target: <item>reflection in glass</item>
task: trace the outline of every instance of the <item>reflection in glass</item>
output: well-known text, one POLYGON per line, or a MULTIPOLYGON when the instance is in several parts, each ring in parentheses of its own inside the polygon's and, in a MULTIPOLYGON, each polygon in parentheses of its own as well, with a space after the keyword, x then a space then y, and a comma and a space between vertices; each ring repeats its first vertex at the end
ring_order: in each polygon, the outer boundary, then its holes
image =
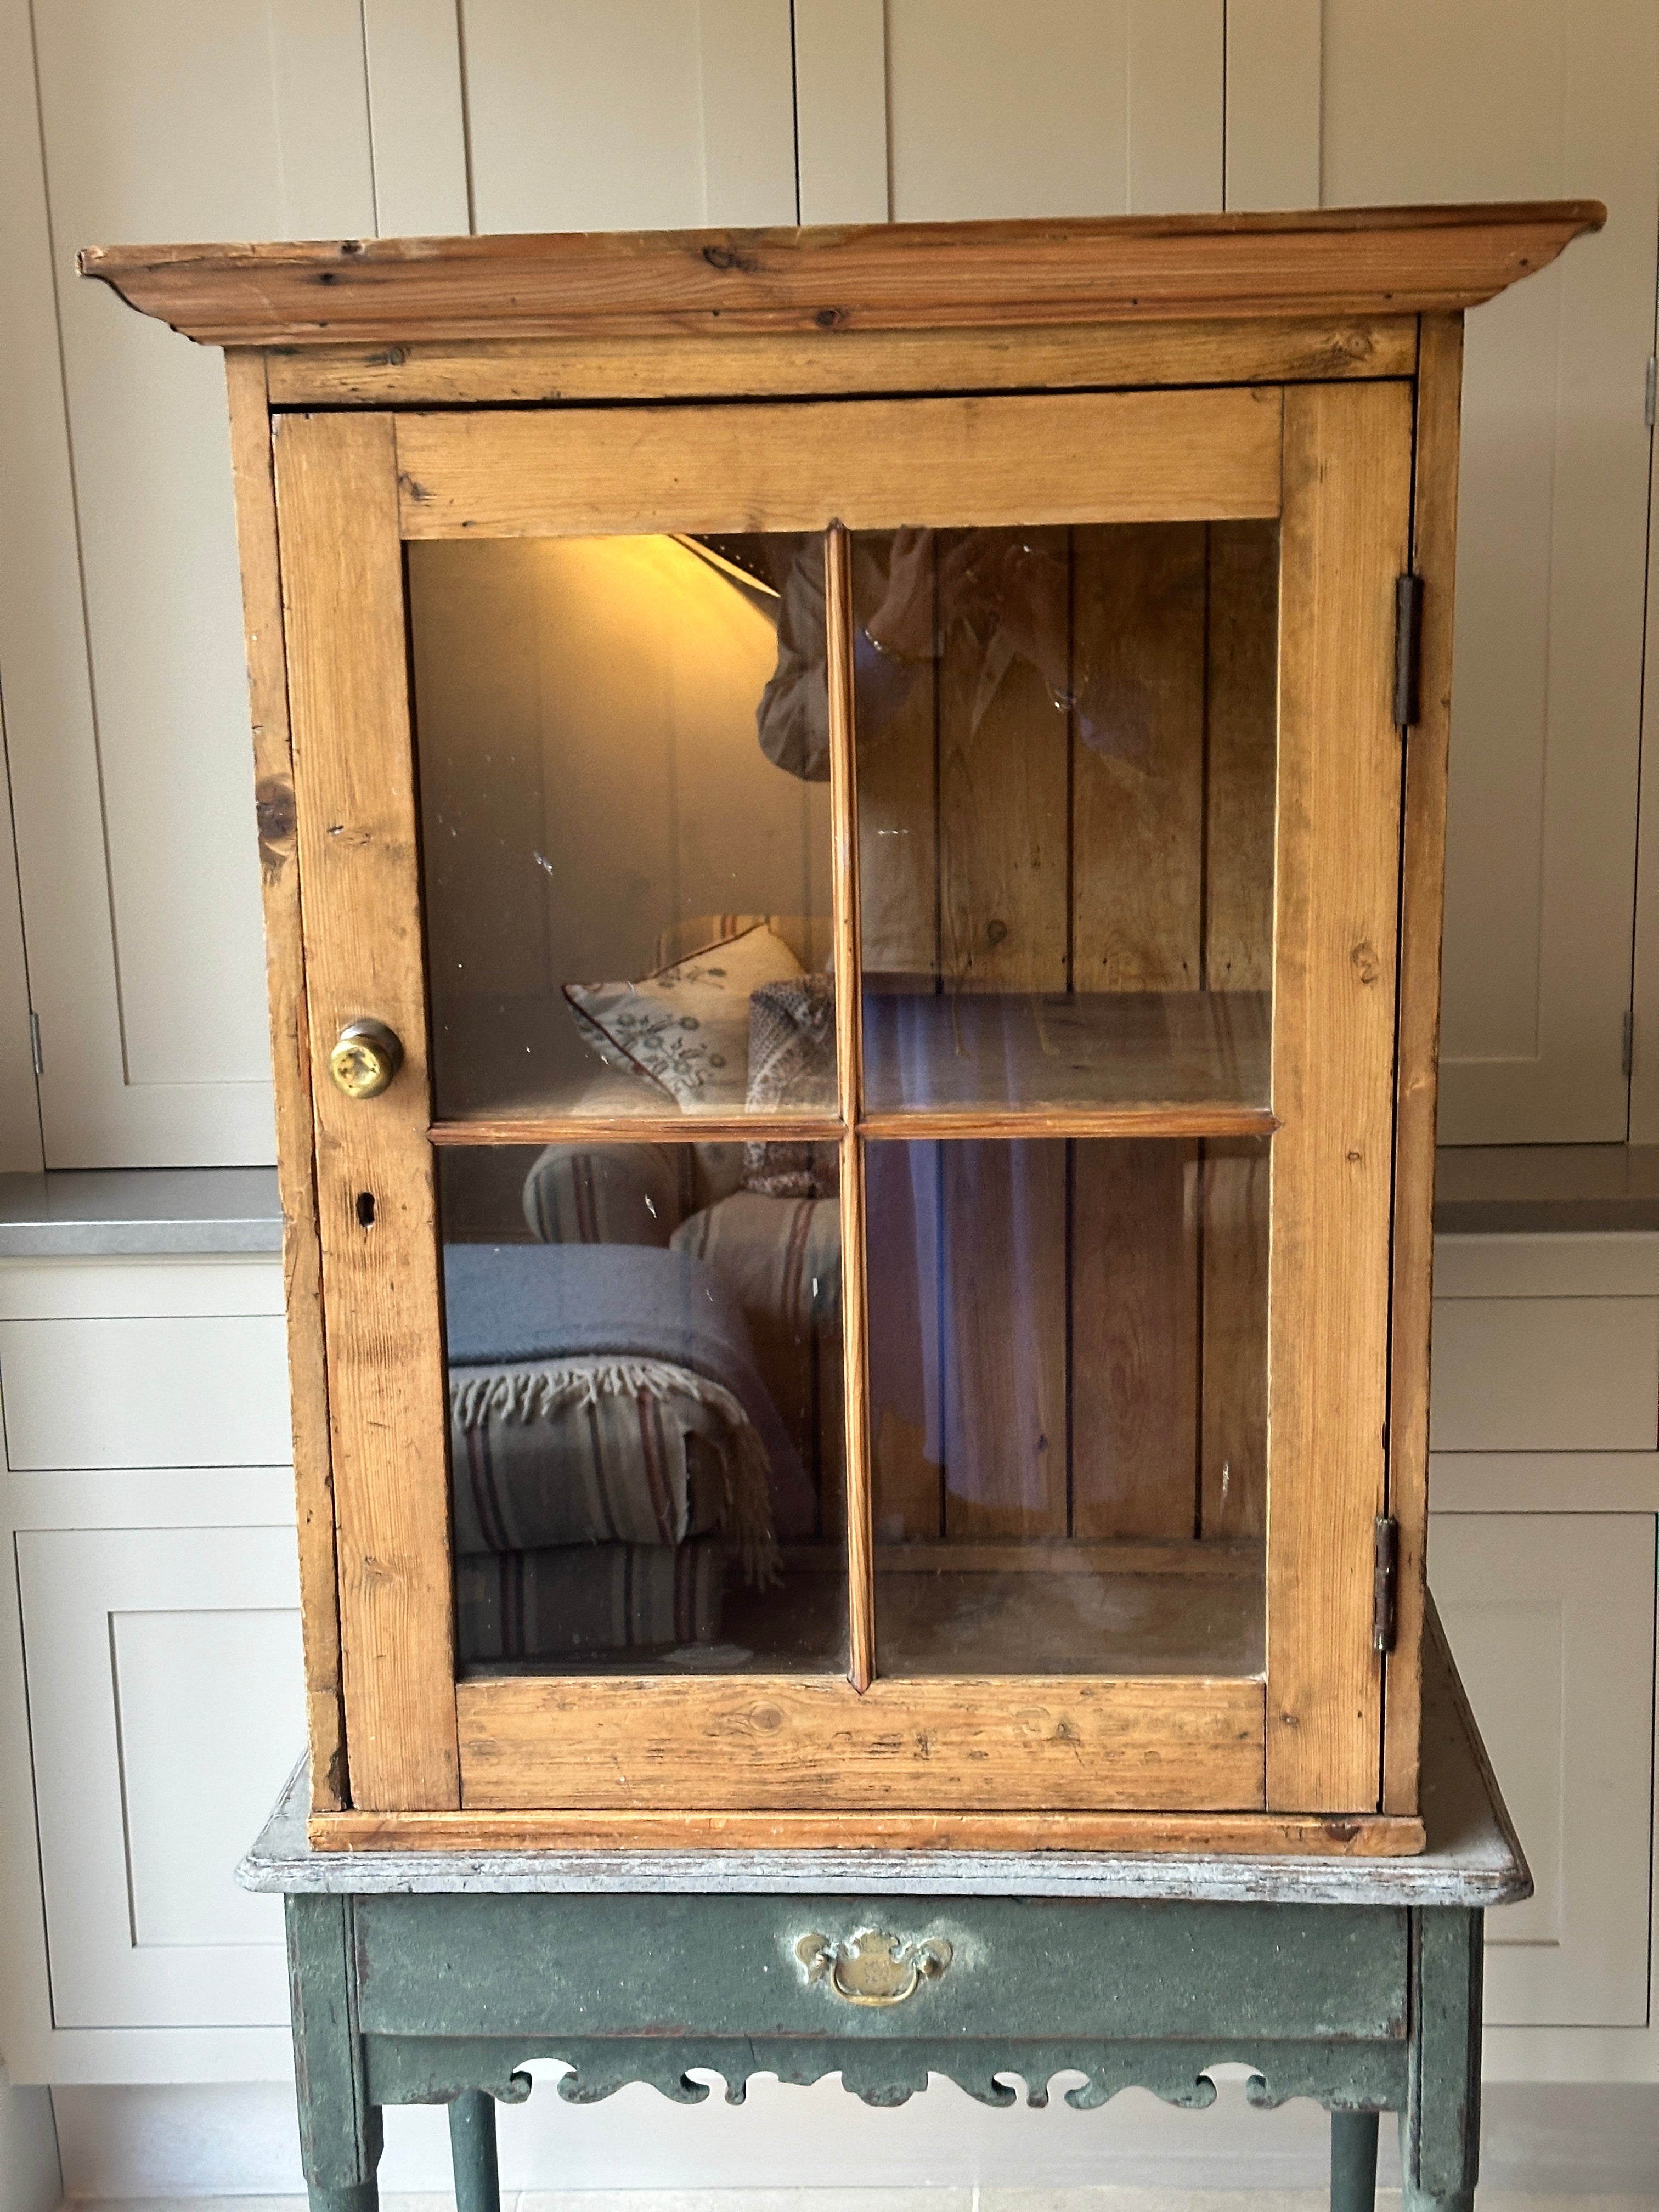
POLYGON ((834 1670, 844 1666, 847 1609, 838 1200, 776 1192, 744 1145, 563 1143, 535 1148, 440 1150, 459 1660, 463 1673, 834 1670))
POLYGON ((545 1113, 835 1113, 823 538, 658 537, 428 542, 407 548, 436 1114, 441 1118, 545 1113))
POLYGON ((1198 523, 865 534, 855 538, 853 561, 866 1110, 1174 1103, 1266 1105, 1268 1092, 1275 763, 1278 554, 1275 523, 1198 523))
POLYGON ((870 1398, 877 1571, 877 1665, 882 1674, 1255 1673, 1263 1651, 1268 1155, 1266 1141, 947 1140, 868 1146, 870 1398))

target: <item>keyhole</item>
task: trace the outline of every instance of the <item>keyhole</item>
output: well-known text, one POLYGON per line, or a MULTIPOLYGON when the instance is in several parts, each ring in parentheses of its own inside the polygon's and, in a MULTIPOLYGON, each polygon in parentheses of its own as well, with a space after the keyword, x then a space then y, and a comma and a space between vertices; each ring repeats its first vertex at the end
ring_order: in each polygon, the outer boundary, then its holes
POLYGON ((365 1191, 358 1194, 356 1202, 356 1213, 359 1224, 366 1229, 373 1225, 375 1218, 375 1200, 372 1193, 365 1191))

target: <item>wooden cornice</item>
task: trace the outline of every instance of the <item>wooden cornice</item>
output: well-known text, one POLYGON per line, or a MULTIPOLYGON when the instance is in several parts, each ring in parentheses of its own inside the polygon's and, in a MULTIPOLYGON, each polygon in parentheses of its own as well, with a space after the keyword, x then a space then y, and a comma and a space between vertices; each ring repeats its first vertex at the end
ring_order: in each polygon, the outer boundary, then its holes
POLYGON ((667 335, 676 332, 990 328, 1230 318, 1361 317, 1467 308, 1553 260, 1574 237, 1606 222, 1601 203, 1579 201, 1260 214, 719 231, 603 233, 289 244, 86 247, 79 256, 80 273, 108 283, 128 303, 201 343, 270 349, 345 343, 667 335))

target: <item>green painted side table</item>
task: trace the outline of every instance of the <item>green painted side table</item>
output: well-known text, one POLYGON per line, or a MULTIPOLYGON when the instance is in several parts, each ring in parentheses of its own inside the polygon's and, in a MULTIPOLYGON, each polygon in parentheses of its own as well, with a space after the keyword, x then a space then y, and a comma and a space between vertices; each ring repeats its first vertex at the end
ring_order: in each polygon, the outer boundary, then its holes
POLYGON ((1187 2107, 1213 2100, 1206 2068, 1243 2061, 1255 2105, 1310 2096, 1332 2112, 1332 2206, 1346 2212, 1374 2203, 1378 2112, 1399 2113, 1407 2212, 1468 2212, 1478 2167, 1483 1908, 1529 1894, 1531 1881, 1438 1632, 1425 1649, 1424 1856, 1401 1861, 793 1852, 786 1854, 316 1854, 306 1844, 302 1781, 295 1781, 240 1871, 246 1886, 285 1896, 303 2160, 314 2212, 374 2212, 384 2104, 448 2104, 459 2212, 497 2212, 495 2105, 527 2096, 526 2059, 566 2061, 558 2094, 585 2104, 640 2081, 684 2103, 707 2096, 689 2069, 714 2069, 738 2101, 752 2074, 806 2084, 833 2072, 868 2103, 894 2106, 943 2074, 990 2106, 1012 2105, 1018 2075, 1038 2105, 1061 2069, 1087 2075, 1066 2100, 1086 2109, 1135 2084, 1187 2107))

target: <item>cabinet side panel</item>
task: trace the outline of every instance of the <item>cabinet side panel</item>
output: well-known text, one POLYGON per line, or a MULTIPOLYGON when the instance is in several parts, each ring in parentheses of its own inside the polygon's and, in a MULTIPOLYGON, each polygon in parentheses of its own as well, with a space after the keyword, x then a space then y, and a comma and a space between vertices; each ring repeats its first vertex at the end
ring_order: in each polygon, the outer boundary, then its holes
POLYGON ((341 1694, 335 1535, 324 1334, 295 804, 265 364, 260 354, 232 350, 226 358, 252 732, 283 1240, 288 1357, 299 1544, 312 1806, 317 1810, 337 1810, 349 1803, 341 1694))
POLYGON ((353 1805, 366 1809, 442 1809, 458 1803, 445 1389, 439 1298, 415 806, 393 434, 386 416, 283 417, 275 446, 304 930, 330 1406, 336 1485, 343 1673, 353 1805), (333 1039, 348 1022, 369 1015, 389 1024, 404 1042, 404 1068, 380 1097, 349 1100, 321 1075, 333 1039))
POLYGON ((1425 1582, 1433 1203, 1455 539, 1462 346, 1462 315, 1423 318, 1417 395, 1413 563, 1424 588, 1418 723, 1407 736, 1402 861, 1401 972, 1396 1097, 1394 1280, 1389 1425, 1389 1509, 1399 1525, 1396 1648, 1387 1662, 1382 1809, 1413 1814, 1418 1808, 1421 1642, 1425 1582))
POLYGON ((1410 386, 1295 388, 1285 392, 1273 1102, 1283 1125, 1273 1141, 1269 1340, 1267 1801, 1270 1810, 1374 1811, 1379 1788, 1382 1669, 1371 1645, 1373 1525, 1384 1504, 1395 948, 1399 878, 1400 741, 1392 720, 1395 580, 1407 559, 1411 453, 1410 386))

